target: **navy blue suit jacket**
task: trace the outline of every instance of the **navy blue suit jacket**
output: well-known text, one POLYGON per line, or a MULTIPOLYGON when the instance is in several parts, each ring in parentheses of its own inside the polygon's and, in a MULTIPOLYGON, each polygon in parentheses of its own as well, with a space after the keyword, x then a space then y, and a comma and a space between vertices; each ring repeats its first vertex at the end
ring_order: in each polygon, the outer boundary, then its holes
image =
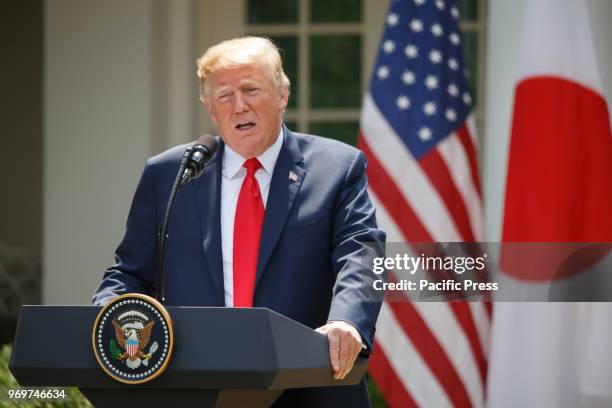
MULTIPOLYGON (((312 328, 318 327, 330 320, 348 321, 357 328, 368 348, 372 349, 375 326, 381 303, 364 297, 362 279, 371 272, 364 270, 361 257, 372 251, 365 243, 379 243, 373 251, 381 255, 386 234, 377 228, 374 208, 366 191, 365 158, 362 152, 345 144, 316 136, 294 133, 284 127, 285 137, 272 177, 264 219, 254 294, 254 306, 269 308, 312 328), (290 181, 290 171, 299 177, 290 181)), ((219 140, 219 147, 199 179, 191 182, 178 194, 169 228, 166 256, 165 293, 167 305, 224 306, 224 287, 221 245, 220 200, 223 142, 219 140)), ((116 252, 116 264, 108 268, 93 298, 94 304, 103 304, 122 293, 139 292, 154 296, 156 238, 170 190, 186 145, 175 147, 148 160, 135 193, 129 215, 125 235, 116 252)), ((282 406, 367 406, 367 392, 363 381, 359 386, 286 391, 276 403, 282 406)))

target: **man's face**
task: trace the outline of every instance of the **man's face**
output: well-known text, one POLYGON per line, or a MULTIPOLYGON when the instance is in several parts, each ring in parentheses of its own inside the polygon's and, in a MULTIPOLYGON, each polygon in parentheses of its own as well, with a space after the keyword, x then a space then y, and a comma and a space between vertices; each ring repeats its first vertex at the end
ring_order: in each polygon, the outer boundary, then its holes
POLYGON ((222 138, 232 149, 245 158, 257 157, 275 142, 280 131, 281 115, 287 104, 288 98, 288 90, 279 88, 272 75, 270 68, 264 64, 253 64, 236 68, 218 69, 207 78, 208 91, 204 103, 213 122, 219 127, 222 138))

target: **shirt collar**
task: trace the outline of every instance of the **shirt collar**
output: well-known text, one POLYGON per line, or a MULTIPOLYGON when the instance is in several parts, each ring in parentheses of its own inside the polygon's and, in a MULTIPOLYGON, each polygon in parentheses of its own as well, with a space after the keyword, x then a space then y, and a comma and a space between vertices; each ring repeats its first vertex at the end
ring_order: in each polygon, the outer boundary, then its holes
MULTIPOLYGON (((257 157, 263 168, 269 175, 273 174, 274 167, 283 144, 284 134, 282 126, 275 142, 263 153, 257 157)), ((237 176, 242 167, 243 164, 246 159, 234 151, 229 145, 225 144, 223 158, 223 171, 227 177, 231 179, 237 176)))

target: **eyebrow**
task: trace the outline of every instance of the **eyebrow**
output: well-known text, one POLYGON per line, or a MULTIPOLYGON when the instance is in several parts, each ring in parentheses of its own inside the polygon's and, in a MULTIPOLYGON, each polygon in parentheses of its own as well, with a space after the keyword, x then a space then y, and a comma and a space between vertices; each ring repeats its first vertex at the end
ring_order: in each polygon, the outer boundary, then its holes
POLYGON ((246 79, 238 85, 241 87, 253 85, 257 86, 261 86, 261 82, 255 79, 246 79))
MULTIPOLYGON (((253 78, 246 78, 239 83, 238 88, 243 88, 249 86, 254 86, 261 87, 262 85, 261 81, 258 80, 253 78)), ((218 95, 224 92, 231 91, 233 88, 229 85, 221 85, 215 90, 214 95, 218 95)))
POLYGON ((224 85, 225 86, 218 87, 213 93, 213 95, 218 96, 226 92, 229 92, 231 89, 231 87, 224 85))

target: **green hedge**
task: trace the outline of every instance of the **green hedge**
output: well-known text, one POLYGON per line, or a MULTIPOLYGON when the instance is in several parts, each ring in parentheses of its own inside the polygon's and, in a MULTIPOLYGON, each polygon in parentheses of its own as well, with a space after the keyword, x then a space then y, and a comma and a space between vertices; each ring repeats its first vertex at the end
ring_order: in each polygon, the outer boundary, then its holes
POLYGON ((68 394, 66 399, 60 402, 42 401, 9 400, 8 395, 8 389, 19 389, 20 387, 8 369, 8 364, 10 359, 11 349, 10 345, 4 345, 0 350, 0 407, 6 407, 33 408, 37 407, 48 408, 60 407, 71 408, 90 408, 92 406, 80 392, 77 388, 67 388, 68 394))
POLYGON ((380 391, 375 383, 368 374, 367 376, 368 390, 371 402, 372 402, 372 408, 387 408, 388 406, 385 401, 380 391))

